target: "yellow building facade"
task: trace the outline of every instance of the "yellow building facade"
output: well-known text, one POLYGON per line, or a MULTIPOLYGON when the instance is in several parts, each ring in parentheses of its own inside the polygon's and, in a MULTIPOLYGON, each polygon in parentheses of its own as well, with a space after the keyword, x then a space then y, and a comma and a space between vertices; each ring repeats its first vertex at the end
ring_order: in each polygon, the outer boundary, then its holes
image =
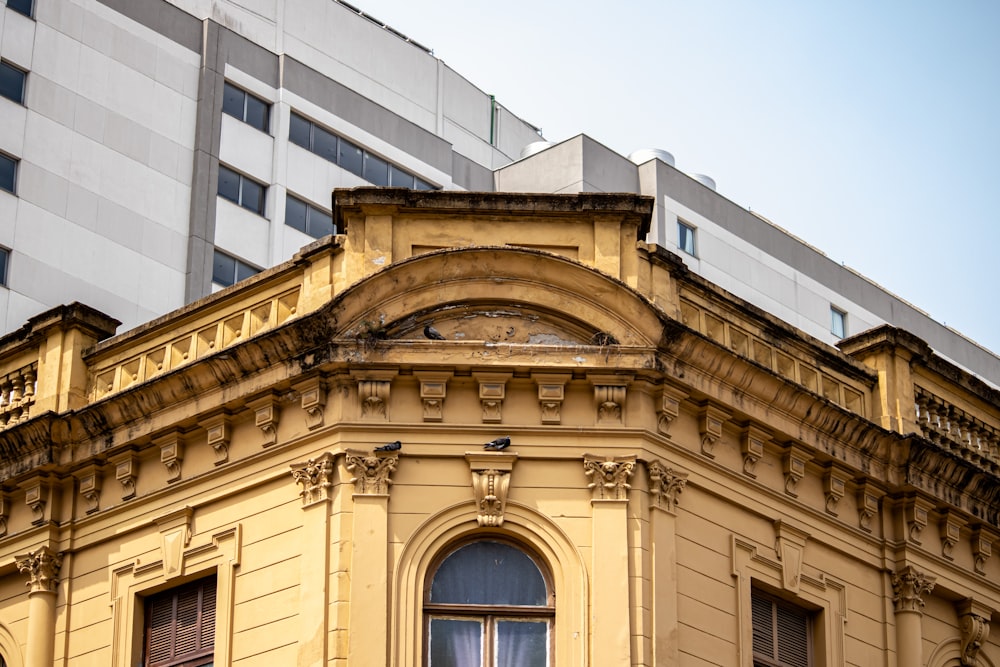
POLYGON ((0 652, 7 667, 218 665, 375 665, 730 666, 990 666, 1000 661, 1000 646, 988 633, 1000 603, 1000 559, 991 557, 1000 536, 1000 394, 947 362, 907 332, 884 326, 828 347, 688 271, 677 256, 644 242, 653 205, 649 197, 609 194, 543 195, 430 192, 365 188, 334 193, 338 235, 305 247, 293 260, 132 331, 111 337, 117 322, 80 304, 53 309, 1 340, 0 652))

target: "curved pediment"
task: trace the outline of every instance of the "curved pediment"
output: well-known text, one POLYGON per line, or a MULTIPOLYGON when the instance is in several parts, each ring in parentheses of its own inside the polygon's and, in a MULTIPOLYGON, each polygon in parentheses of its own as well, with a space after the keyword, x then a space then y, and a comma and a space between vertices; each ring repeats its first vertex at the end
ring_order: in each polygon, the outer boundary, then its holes
POLYGON ((362 337, 373 334, 388 340, 426 340, 425 327, 430 325, 447 340, 497 342, 518 344, 655 346, 661 338, 662 324, 652 305, 623 283, 572 260, 536 250, 513 247, 483 247, 446 250, 425 254, 397 263, 348 288, 336 301, 339 337, 362 337))

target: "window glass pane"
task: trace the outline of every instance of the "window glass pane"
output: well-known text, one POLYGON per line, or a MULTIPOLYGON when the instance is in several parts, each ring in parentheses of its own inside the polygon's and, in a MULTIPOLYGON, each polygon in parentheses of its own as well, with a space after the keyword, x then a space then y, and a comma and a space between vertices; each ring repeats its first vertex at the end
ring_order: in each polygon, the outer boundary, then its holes
POLYGON ((363 154, 362 149, 343 139, 340 142, 340 149, 339 158, 337 162, 341 167, 359 176, 362 176, 363 162, 363 154))
POLYGON ((433 190, 434 186, 420 179, 421 178, 414 177, 414 189, 419 190, 433 190))
POLYGON ((310 207, 309 212, 308 233, 316 238, 321 238, 335 233, 335 229, 330 215, 320 210, 310 207))
POLYGON ((504 543, 485 541, 478 541, 462 547, 447 557, 435 574, 431 585, 430 600, 437 603, 542 606, 547 605, 547 591, 545 582, 536 564, 522 551, 504 543))
POLYGON ((286 196, 285 224, 294 228, 304 233, 307 231, 307 207, 305 203, 291 196, 286 196))
POLYGON ((223 197, 239 204, 240 175, 229 169, 220 165, 219 169, 218 184, 218 194, 223 197))
POLYGON ((313 152, 327 160, 336 163, 337 159, 337 137, 323 129, 318 127, 314 127, 313 134, 313 144, 312 148, 313 152))
POLYGON ((290 118, 289 139, 291 142, 308 149, 310 148, 310 134, 311 122, 292 112, 290 118))
POLYGON ((6 190, 12 193, 15 191, 16 171, 16 161, 4 155, 0 155, 0 189, 6 190))
POLYGON ((246 116, 245 121, 252 126, 264 132, 268 132, 268 127, 269 105, 263 101, 248 94, 246 100, 246 116))
POLYGON ((236 281, 240 281, 257 274, 258 270, 251 266, 237 260, 235 263, 236 265, 236 281))
MULTIPOLYGON (((7 286, 7 267, 10 251, 6 249, 0 249, 0 285, 7 286)), ((0 667, 4 667, 1 661, 0 663, 0 667)))
POLYGON ((544 622, 514 621, 498 621, 496 643, 497 658, 496 663, 497 667, 546 667, 547 663, 548 643, 548 624, 544 622))
POLYGON ((389 185, 393 187, 400 187, 413 188, 414 182, 414 177, 410 174, 400 169, 394 165, 389 165, 389 172, 390 178, 389 185))
POLYGON ((846 334, 846 316, 843 312, 831 307, 831 331, 836 337, 843 338, 846 334))
POLYGON ((479 621, 433 618, 430 623, 429 642, 429 667, 476 667, 482 665, 482 627, 479 621))
POLYGON ((387 162, 369 153, 365 153, 364 158, 364 169, 363 178, 376 185, 385 186, 389 184, 388 173, 388 166, 387 162))
POLYGON ((22 71, 6 63, 0 63, 0 95, 20 104, 24 102, 24 91, 25 73, 22 71))
POLYGON ((213 282, 225 286, 232 285, 235 281, 236 267, 235 269, 236 260, 226 254, 215 251, 213 265, 213 282))
POLYGON ((695 229, 682 222, 678 221, 678 245, 679 249, 691 255, 695 255, 695 229))
POLYGON ((222 111, 227 114, 244 121, 244 103, 246 95, 243 91, 227 83, 224 86, 223 104, 222 111))
POLYGON ((264 188, 259 184, 243 176, 242 181, 242 197, 241 204, 242 206, 259 214, 263 214, 264 198, 264 188))
POLYGON ((32 7, 33 3, 32 0, 7 0, 7 7, 25 15, 30 17, 32 14, 32 7))

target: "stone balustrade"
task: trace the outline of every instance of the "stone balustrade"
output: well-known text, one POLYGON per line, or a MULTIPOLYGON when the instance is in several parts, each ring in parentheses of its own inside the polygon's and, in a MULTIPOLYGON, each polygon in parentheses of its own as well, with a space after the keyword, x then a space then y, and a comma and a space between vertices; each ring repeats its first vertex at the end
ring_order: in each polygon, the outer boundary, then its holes
POLYGON ((975 461, 978 456, 995 464, 1000 464, 1000 429, 996 425, 988 424, 983 421, 981 411, 974 415, 958 406, 950 403, 918 385, 915 389, 915 406, 917 421, 921 434, 929 440, 954 451, 965 458, 975 461))
POLYGON ((23 367, 8 373, 0 379, 0 429, 5 429, 28 420, 32 415, 32 410, 35 400, 37 376, 37 363, 31 363, 23 367))

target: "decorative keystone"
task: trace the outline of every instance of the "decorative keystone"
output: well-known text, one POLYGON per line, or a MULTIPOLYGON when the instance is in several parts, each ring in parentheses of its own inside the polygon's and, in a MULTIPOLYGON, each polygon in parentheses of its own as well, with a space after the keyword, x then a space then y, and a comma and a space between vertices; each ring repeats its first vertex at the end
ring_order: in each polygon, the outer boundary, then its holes
POLYGON ((910 566, 906 566, 892 575, 893 599, 895 613, 910 611, 921 613, 924 606, 923 596, 930 593, 933 589, 935 581, 935 577, 930 577, 910 566))
POLYGON ((653 505, 674 514, 681 493, 687 482, 688 473, 676 471, 669 467, 659 460, 654 460, 646 463, 646 467, 649 478, 649 493, 653 505))
POLYGON ((502 527, 511 477, 511 471, 518 455, 503 453, 467 453, 466 458, 470 466, 473 491, 477 507, 477 524, 484 527, 502 527))
POLYGON ((971 598, 956 603, 956 610, 958 614, 961 639, 960 662, 963 667, 976 667, 980 664, 978 660, 978 654, 988 638, 990 629, 989 625, 993 610, 985 605, 971 598))
POLYGON ((628 481, 634 472, 636 461, 636 456, 599 457, 589 454, 584 454, 584 473, 592 480, 587 486, 593 491, 593 500, 627 500, 629 491, 631 487, 628 481))
POLYGON ((748 425, 743 431, 741 435, 741 450, 743 457, 743 470, 744 474, 752 478, 756 478, 756 474, 755 470, 758 462, 763 458, 766 444, 771 441, 771 433, 752 425, 748 425))
POLYGON ((793 593, 798 594, 801 579, 804 549, 810 534, 779 519, 774 522, 776 537, 776 551, 782 566, 782 580, 784 588, 793 593))
POLYGON ((30 588, 31 593, 43 592, 56 594, 58 585, 58 576, 62 563, 62 555, 55 552, 47 546, 43 546, 38 549, 25 555, 16 557, 16 564, 20 573, 28 575, 29 580, 26 585, 30 588))
POLYGON ((330 500, 330 489, 332 485, 333 465, 334 455, 326 451, 319 456, 300 463, 291 464, 291 473, 296 483, 302 486, 300 493, 303 501, 303 507, 330 500))
POLYGON ((348 449, 346 453, 346 468, 355 475, 350 481, 355 484, 355 493, 361 495, 387 495, 392 481, 388 476, 397 469, 399 456, 397 452, 369 452, 361 450, 348 449))

